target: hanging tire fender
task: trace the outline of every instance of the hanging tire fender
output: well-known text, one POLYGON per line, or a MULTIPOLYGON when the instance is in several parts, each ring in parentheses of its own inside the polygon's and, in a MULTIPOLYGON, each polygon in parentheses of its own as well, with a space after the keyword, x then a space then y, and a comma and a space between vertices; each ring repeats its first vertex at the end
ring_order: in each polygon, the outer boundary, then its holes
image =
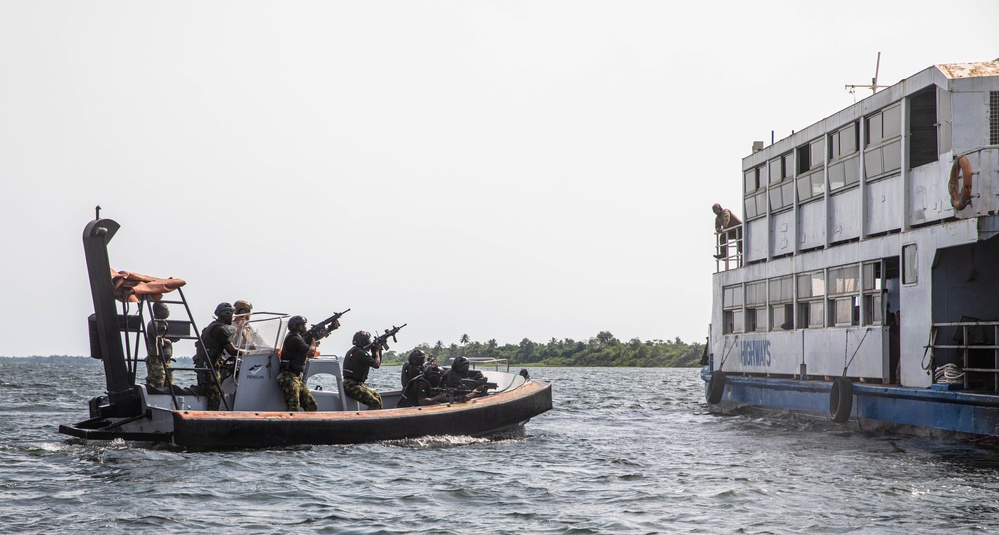
POLYGON ((716 405, 719 403, 723 395, 726 381, 726 377, 723 371, 717 370, 712 373, 706 394, 706 399, 709 404, 716 405))
POLYGON ((953 162, 948 183, 948 189, 952 203, 952 207, 956 210, 962 210, 971 204, 972 182, 973 172, 969 161, 967 157, 962 155, 953 162), (963 181, 959 189, 959 179, 963 181))
POLYGON ((852 412, 853 398, 853 383, 848 379, 844 377, 837 377, 832 383, 829 398, 829 418, 836 423, 844 423, 848 421, 852 412))

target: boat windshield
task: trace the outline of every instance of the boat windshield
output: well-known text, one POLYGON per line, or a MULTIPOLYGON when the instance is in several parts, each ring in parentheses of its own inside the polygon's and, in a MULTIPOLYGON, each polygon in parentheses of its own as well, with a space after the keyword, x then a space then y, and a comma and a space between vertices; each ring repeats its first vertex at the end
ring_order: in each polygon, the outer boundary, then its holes
POLYGON ((234 343, 237 349, 245 351, 249 354, 260 353, 269 353, 279 346, 286 322, 287 315, 267 312, 262 312, 245 315, 237 315, 232 322, 235 330, 234 343))

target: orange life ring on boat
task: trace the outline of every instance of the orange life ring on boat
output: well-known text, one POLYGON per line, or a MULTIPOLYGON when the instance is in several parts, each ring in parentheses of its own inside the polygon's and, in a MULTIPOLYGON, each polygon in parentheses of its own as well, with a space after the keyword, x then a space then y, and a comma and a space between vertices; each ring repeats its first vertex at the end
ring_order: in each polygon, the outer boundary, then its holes
POLYGON ((972 171, 969 160, 963 155, 956 159, 953 163, 948 184, 949 193, 952 201, 952 205, 955 210, 962 210, 971 204, 972 176, 972 171), (958 187, 958 182, 959 178, 963 179, 963 185, 959 191, 958 187))

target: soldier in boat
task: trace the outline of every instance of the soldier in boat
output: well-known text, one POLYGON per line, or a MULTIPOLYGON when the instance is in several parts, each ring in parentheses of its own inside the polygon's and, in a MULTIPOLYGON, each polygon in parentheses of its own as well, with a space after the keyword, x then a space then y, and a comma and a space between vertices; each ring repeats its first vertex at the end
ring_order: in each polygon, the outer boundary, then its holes
POLYGON ((169 308, 165 303, 157 302, 152 305, 153 319, 148 323, 146 333, 147 355, 146 363, 147 371, 146 384, 153 387, 161 388, 168 384, 166 380, 173 354, 172 344, 181 339, 167 336, 168 324, 166 320, 169 316, 169 308))
POLYGON ((415 349, 408 355, 408 361, 403 365, 401 373, 401 385, 404 389, 410 381, 424 372, 424 366, 426 359, 425 353, 419 349, 415 349))
POLYGON ((462 355, 454 359, 449 370, 443 374, 442 387, 456 394, 454 401, 459 403, 468 401, 479 396, 485 395, 488 384, 480 371, 470 371, 470 365, 468 359, 462 355))
POLYGON ((343 384, 346 395, 368 406, 369 409, 375 410, 383 408, 381 395, 364 385, 371 368, 379 369, 382 357, 382 347, 378 344, 373 344, 371 334, 365 331, 359 331, 352 336, 353 347, 344 355, 343 373, 344 379, 343 384))
POLYGON ((254 306, 246 300, 238 300, 233 304, 234 310, 234 317, 235 331, 234 342, 238 342, 239 349, 252 350, 271 347, 249 323, 249 320, 254 306))
POLYGON ((282 345, 280 371, 277 380, 284 394, 287 411, 297 411, 301 408, 307 411, 317 411, 318 407, 314 398, 301 378, 304 371, 307 359, 315 358, 316 352, 316 341, 306 342, 304 335, 307 331, 307 321, 305 317, 296 315, 288 320, 288 333, 282 345))
POLYGON ((221 398, 219 371, 222 365, 222 360, 223 353, 233 356, 239 354, 232 341, 234 331, 232 327, 234 310, 231 304, 224 302, 216 306, 215 313, 216 319, 202 330, 201 337, 196 343, 195 365, 200 368, 208 368, 210 362, 212 369, 197 372, 198 385, 208 398, 208 410, 213 411, 219 409, 221 398))
POLYGON ((402 396, 397 406, 400 408, 431 405, 447 401, 448 395, 446 391, 440 387, 443 373, 437 365, 428 365, 422 373, 410 380, 402 392, 402 396))

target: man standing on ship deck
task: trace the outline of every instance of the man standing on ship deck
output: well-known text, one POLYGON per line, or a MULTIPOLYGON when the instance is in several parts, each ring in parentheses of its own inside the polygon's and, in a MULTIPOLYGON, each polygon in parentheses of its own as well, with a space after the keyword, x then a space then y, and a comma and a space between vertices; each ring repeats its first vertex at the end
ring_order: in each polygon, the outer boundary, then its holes
POLYGON ((719 239, 719 253, 713 256, 718 259, 723 259, 728 256, 727 245, 727 241, 737 241, 738 252, 741 253, 742 246, 737 231, 733 232, 729 230, 738 227, 742 224, 741 220, 728 209, 723 209, 720 204, 716 203, 711 208, 716 215, 715 224, 715 229, 716 233, 721 235, 719 239))

